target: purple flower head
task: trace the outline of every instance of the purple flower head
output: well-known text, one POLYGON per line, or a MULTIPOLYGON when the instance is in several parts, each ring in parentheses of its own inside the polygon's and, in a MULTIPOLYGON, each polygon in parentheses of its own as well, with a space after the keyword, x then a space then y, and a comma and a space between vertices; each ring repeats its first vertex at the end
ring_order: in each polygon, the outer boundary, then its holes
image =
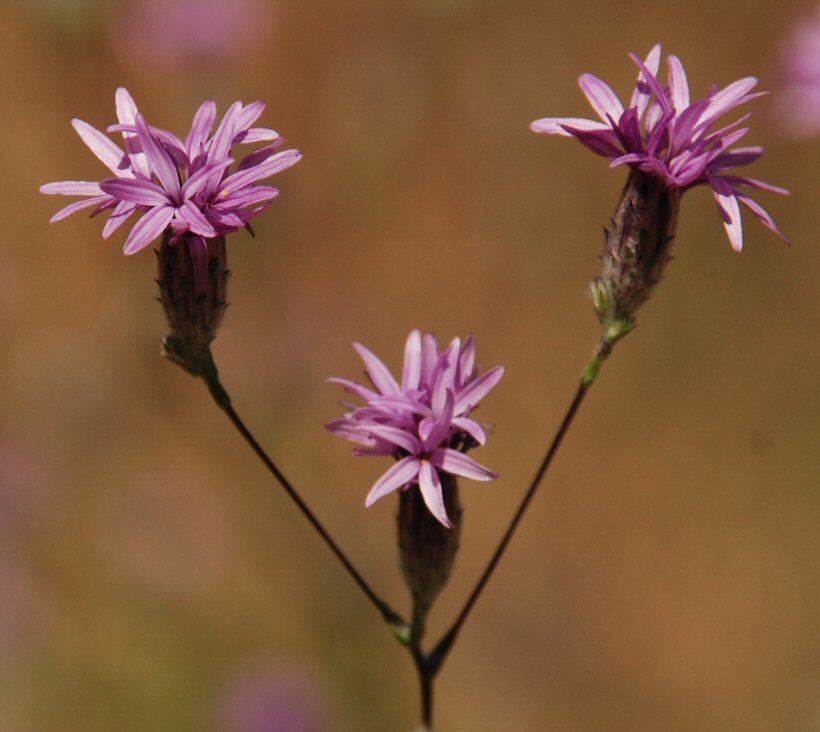
POLYGON ((740 126, 749 115, 714 130, 721 117, 766 92, 752 92, 758 79, 749 77, 733 82, 721 90, 714 85, 705 99, 691 100, 687 78, 681 61, 675 56, 668 57, 668 85, 662 85, 658 77, 661 55, 661 45, 656 45, 644 60, 629 54, 640 70, 629 104, 626 108, 613 90, 601 79, 586 73, 579 76, 579 85, 600 120, 569 118, 546 118, 534 121, 530 127, 535 132, 575 137, 594 152, 611 160, 611 167, 625 164, 658 178, 669 188, 684 191, 701 183, 711 187, 730 242, 735 251, 741 251, 743 243, 740 204, 746 206, 766 226, 785 239, 768 213, 747 194, 746 188, 789 194, 785 189, 727 171, 751 163, 763 154, 763 147, 732 147, 748 133, 748 128, 740 126))
POLYGON ((816 6, 813 15, 801 18, 795 26, 781 50, 781 75, 784 88, 779 100, 779 108, 785 118, 790 122, 784 127, 796 136, 807 136, 820 133, 820 6, 816 6))
POLYGON ((90 208, 93 216, 104 211, 112 211, 103 229, 103 237, 108 238, 135 213, 141 214, 125 240, 124 253, 132 254, 146 247, 168 229, 172 234, 172 244, 185 238, 194 256, 202 260, 207 251, 206 240, 245 228, 252 234, 249 222, 263 210, 278 193, 276 188, 256 183, 295 164, 302 155, 296 150, 276 151, 285 140, 271 129, 252 127, 266 106, 260 101, 245 105, 236 101, 229 109, 215 130, 216 106, 213 101, 205 101, 195 114, 191 129, 184 142, 169 132, 149 125, 126 90, 120 87, 115 95, 118 124, 109 127, 107 131, 122 133, 124 150, 101 132, 85 122, 75 119, 72 124, 83 141, 114 176, 98 182, 62 181, 41 186, 42 193, 85 197, 62 209, 50 219, 53 223, 83 209, 90 208), (243 158, 232 173, 234 145, 265 143, 261 148, 243 158))
POLYGON ((326 425, 329 431, 361 445, 353 451, 356 456, 392 455, 398 460, 372 487, 366 499, 367 508, 388 493, 418 485, 426 505, 435 518, 445 526, 452 527, 444 506, 439 472, 485 481, 498 476, 464 454, 468 448, 486 443, 486 428, 470 417, 477 404, 503 377, 504 367, 496 367, 481 375, 476 371, 474 339, 471 335, 463 345, 457 337, 442 352, 434 335, 413 330, 407 338, 401 383, 394 378, 382 361, 360 344, 353 344, 362 359, 373 389, 345 379, 335 378, 328 380, 367 402, 364 406, 354 407, 341 418, 326 425))

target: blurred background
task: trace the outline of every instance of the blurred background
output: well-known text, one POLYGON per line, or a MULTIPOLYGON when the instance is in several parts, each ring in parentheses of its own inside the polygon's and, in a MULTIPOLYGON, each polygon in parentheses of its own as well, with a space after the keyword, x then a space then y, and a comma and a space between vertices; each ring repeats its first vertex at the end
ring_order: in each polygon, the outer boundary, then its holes
POLYGON ((572 141, 534 135, 527 125, 543 116, 590 116, 576 80, 584 70, 602 75, 625 97, 637 74, 627 52, 645 54, 657 40, 684 61, 695 96, 753 73, 772 94, 754 102, 750 142, 768 148, 750 174, 791 189, 792 197, 758 196, 793 242, 789 248, 747 215, 744 253, 732 253, 707 188, 686 195, 674 260, 663 283, 601 375, 497 574, 482 597, 437 682, 437 730, 820 731, 818 519, 820 474, 818 120, 811 113, 811 48, 818 49, 817 11, 811 3, 666 2, 564 3, 527 0, 199 1, 8 0, 0 5, 1 162, 5 174, 0 305, 0 729, 4 732, 356 732, 412 730, 418 720, 416 679, 407 655, 194 379, 158 356, 164 324, 156 298, 154 255, 121 256, 124 231, 103 242, 101 220, 79 215, 49 227, 47 220, 66 200, 37 194, 43 182, 107 175, 68 124, 75 116, 103 129, 114 120, 115 87, 127 86, 151 123, 184 135, 201 100, 268 102, 260 124, 278 129, 305 158, 274 181, 283 193, 255 223, 257 237, 231 236, 231 305, 214 349, 235 406, 379 592, 403 611, 409 606, 397 565, 393 498, 364 511, 364 496, 387 462, 358 459, 322 426, 342 411, 328 376, 361 377, 351 341, 362 341, 398 370, 405 336, 415 326, 449 338, 475 332, 483 366, 506 365, 506 377, 479 410, 496 431, 478 458, 503 476, 493 483, 464 483, 465 524, 455 575, 431 614, 431 640, 448 626, 496 545, 568 404, 599 330, 586 294, 625 175, 572 141))

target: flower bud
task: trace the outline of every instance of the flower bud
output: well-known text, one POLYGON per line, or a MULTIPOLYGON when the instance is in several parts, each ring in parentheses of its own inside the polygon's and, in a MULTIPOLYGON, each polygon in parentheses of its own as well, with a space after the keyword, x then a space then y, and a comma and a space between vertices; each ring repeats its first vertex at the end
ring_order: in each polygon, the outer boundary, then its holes
POLYGON ((201 237, 182 237, 173 241, 171 232, 166 232, 158 253, 160 298, 171 331, 163 340, 162 354, 194 375, 203 376, 212 373, 214 369, 210 346, 226 308, 226 285, 228 276, 225 241, 224 237, 206 239, 201 237))
POLYGON ((440 475, 444 506, 453 526, 448 528, 435 518, 425 504, 420 490, 415 485, 400 492, 398 526, 401 569, 413 599, 413 632, 418 639, 423 633, 425 618, 435 599, 449 578, 459 545, 462 509, 459 501, 456 477, 441 471, 440 475))
POLYGON ((634 326, 634 313, 648 299, 653 288, 660 279, 670 258, 671 246, 676 230, 681 194, 680 188, 671 188, 659 177, 632 169, 606 237, 602 275, 592 282, 591 291, 594 307, 604 329, 604 340, 612 344, 634 326))

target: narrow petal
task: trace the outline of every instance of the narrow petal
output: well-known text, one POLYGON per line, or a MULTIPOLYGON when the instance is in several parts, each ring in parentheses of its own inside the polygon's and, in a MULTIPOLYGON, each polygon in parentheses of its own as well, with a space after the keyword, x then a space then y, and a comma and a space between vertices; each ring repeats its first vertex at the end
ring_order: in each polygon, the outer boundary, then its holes
POLYGON ((105 180, 100 182, 99 186, 102 191, 120 200, 128 201, 135 204, 145 206, 156 206, 170 203, 168 193, 153 182, 141 179, 127 179, 116 178, 105 180))
POLYGON ((328 382, 340 385, 346 391, 360 397, 365 401, 370 401, 378 397, 377 393, 355 382, 337 377, 332 377, 327 379, 328 382))
MULTIPOLYGON (((646 76, 642 68, 639 72, 629 106, 636 109, 638 118, 641 118, 646 110, 651 96, 651 90, 648 84, 646 76)), ((648 69, 656 77, 660 66, 661 50, 661 45, 657 44, 651 49, 644 62, 644 68, 648 69)))
POLYGON ((40 193, 52 195, 93 196, 98 196, 102 194, 102 190, 98 182, 77 181, 61 181, 42 185, 39 189, 40 193))
POLYGON ((261 142, 270 142, 280 138, 279 133, 271 129, 265 128, 253 128, 246 131, 236 134, 233 141, 234 144, 253 144, 261 142))
POLYGON ((421 375, 420 386, 424 388, 430 388, 434 371, 439 359, 439 344, 434 334, 425 334, 423 338, 422 349, 421 368, 422 372, 421 375))
POLYGON ((233 158, 226 158, 216 161, 210 162, 200 168, 183 184, 180 195, 184 199, 190 199, 210 184, 217 185, 224 172, 233 162, 233 158))
POLYGON ((368 494, 364 505, 368 508, 380 498, 409 483, 417 478, 421 462, 417 457, 409 456, 399 461, 394 465, 375 482, 368 494))
POLYGON ((54 223, 63 219, 81 210, 99 205, 109 198, 108 196, 98 196, 73 202, 61 209, 50 218, 49 223, 54 223))
POLYGON ((462 389, 472 376, 475 366, 475 339, 473 334, 470 334, 461 349, 458 361, 456 384, 457 388, 462 389))
POLYGON ((668 73, 670 92, 672 103, 678 114, 682 113, 690 104, 690 95, 687 77, 683 66, 678 56, 670 55, 667 60, 668 66, 668 73))
MULTIPOLYGON (((136 133, 123 133, 124 144, 130 160, 132 169, 146 177, 150 177, 150 171, 146 155, 142 150, 136 133)), ((138 111, 137 106, 126 88, 121 87, 116 90, 115 97, 115 102, 117 117, 121 124, 134 125, 138 111)))
POLYGON ((108 219, 103 229, 102 236, 105 239, 109 238, 114 232, 120 228, 137 209, 135 204, 125 201, 120 200, 115 207, 108 219))
POLYGON ((237 132, 243 132, 248 130, 264 111, 266 107, 265 103, 261 101, 255 101, 241 108, 241 110, 237 118, 236 127, 237 132))
POLYGON ((226 198, 217 199, 212 205, 217 208, 222 208, 233 209, 250 207, 264 202, 268 202, 279 195, 279 189, 269 186, 253 186, 230 195, 226 198))
POLYGON ((753 99, 766 94, 766 92, 760 92, 753 94, 744 93, 757 84, 757 78, 749 77, 737 81, 718 92, 709 99, 709 106, 695 130, 702 131, 708 128, 721 116, 753 99))
POLYGON ((604 157, 612 158, 620 156, 624 152, 615 142, 616 139, 610 129, 597 132, 571 131, 573 136, 580 142, 594 152, 604 157))
POLYGON ((279 137, 276 141, 264 147, 257 150, 243 158, 237 167, 237 171, 246 170, 255 167, 272 156, 286 141, 284 137, 279 137))
POLYGON ((718 176, 709 176, 709 182, 712 188, 725 229, 731 245, 736 252, 741 252, 743 245, 743 234, 739 203, 736 195, 730 184, 718 176))
POLYGON ((771 184, 752 178, 744 176, 724 175, 720 177, 731 184, 733 188, 737 186, 747 186, 758 190, 762 190, 780 195, 790 195, 790 191, 784 188, 771 184))
POLYGON ((211 143, 208 153, 208 160, 213 161, 228 157, 231 149, 232 142, 235 132, 237 120, 242 110, 242 104, 236 101, 228 110, 219 125, 211 143))
POLYGON ((737 193, 738 200, 750 210, 761 222, 765 226, 786 242, 790 244, 790 241, 781 231, 767 211, 755 201, 747 196, 737 193))
POLYGON ((298 150, 287 150, 273 156, 254 167, 240 171, 226 178, 219 186, 219 196, 224 197, 256 181, 269 177, 290 167, 300 160, 302 156, 298 150))
POLYGON ((195 114, 190 131, 185 141, 185 145, 191 162, 199 154, 202 146, 207 139, 210 133, 216 118, 217 111, 215 102, 211 100, 206 100, 199 108, 195 114))
POLYGON ((126 154, 104 134, 84 121, 74 118, 71 123, 76 132, 96 157, 115 175, 133 177, 128 165, 126 154))
POLYGON ((443 412, 448 392, 452 392, 455 384, 455 376, 460 349, 460 339, 456 337, 451 342, 447 349, 440 357, 433 374, 431 388, 431 406, 434 414, 439 415, 443 412))
POLYGON ((458 393, 455 401, 454 412, 460 415, 464 414, 468 412, 477 405, 479 401, 491 391, 498 383, 504 375, 504 368, 500 366, 492 369, 487 372, 473 381, 466 387, 458 393))
POLYGON ((490 470, 481 465, 471 458, 461 452, 448 448, 440 448, 432 453, 430 460, 432 464, 448 473, 459 476, 481 481, 488 481, 498 477, 498 473, 490 470))
POLYGON ((399 395, 401 391, 398 384, 383 362, 364 346, 358 343, 354 343, 353 346, 365 364, 366 372, 373 384, 382 395, 399 395))
POLYGON ((446 400, 443 411, 437 419, 426 437, 422 441, 422 446, 423 450, 429 452, 439 447, 444 440, 448 437, 453 417, 454 397, 452 390, 447 390, 446 400))
POLYGON ((170 222, 174 214, 174 208, 166 204, 162 206, 157 206, 149 211, 135 224, 126 240, 123 250, 127 256, 135 253, 148 245, 162 233, 170 222))
POLYGON ((411 332, 408 337, 406 342, 403 366, 402 383, 402 391, 406 392, 410 389, 418 389, 421 375, 421 357, 422 343, 420 331, 416 329, 411 332))
POLYGON ((657 71, 653 72, 641 59, 631 52, 629 55, 639 68, 641 70, 649 90, 663 110, 663 112, 668 112, 672 110, 670 102, 664 89, 657 78, 657 71))
POLYGON ((474 420, 464 417, 454 417, 451 424, 458 429, 466 433, 471 437, 480 445, 486 444, 486 432, 480 424, 474 420))
POLYGON ((535 132, 545 134, 555 134, 565 136, 572 136, 573 132, 567 129, 593 131, 610 129, 610 125, 603 122, 596 121, 579 118, 545 118, 536 120, 530 124, 530 129, 535 132))
POLYGON ((421 446, 419 440, 413 435, 399 428, 388 425, 372 425, 368 427, 370 434, 382 439, 386 440, 408 452, 412 455, 417 455, 421 450, 421 446))
POLYGON ((453 528, 453 524, 448 518, 444 504, 441 483, 438 474, 428 461, 422 461, 420 467, 418 476, 419 480, 419 485, 423 499, 427 507, 435 518, 447 528, 453 528))
POLYGON ((190 231, 203 237, 210 238, 216 237, 217 233, 213 226, 194 203, 188 200, 178 209, 179 214, 189 225, 190 231))
POLYGON ((619 119, 624 110, 623 106, 619 98, 607 83, 592 74, 584 73, 579 78, 579 85, 590 104, 603 122, 607 122, 608 118, 619 119))
POLYGON ((147 157, 150 168, 156 175, 163 187, 176 201, 179 197, 180 191, 179 175, 176 167, 168 154, 157 141, 150 131, 146 122, 142 115, 138 114, 136 120, 137 130, 140 144, 147 157))

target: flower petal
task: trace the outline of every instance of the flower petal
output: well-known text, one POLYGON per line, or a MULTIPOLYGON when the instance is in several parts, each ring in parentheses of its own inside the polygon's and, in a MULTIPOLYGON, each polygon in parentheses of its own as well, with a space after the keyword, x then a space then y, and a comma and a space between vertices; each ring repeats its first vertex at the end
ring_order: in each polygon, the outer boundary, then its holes
MULTIPOLYGON (((216 237, 217 233, 213 226, 204 215, 200 209, 191 201, 187 199, 178 210, 178 214, 188 223, 190 231, 203 237, 210 238, 216 237)), ((193 252, 193 245, 190 247, 193 252)))
POLYGON ((461 452, 448 448, 439 448, 432 453, 430 460, 432 464, 448 473, 459 476, 481 481, 488 481, 498 477, 498 473, 490 470, 481 465, 471 458, 461 452))
POLYGON ((373 435, 384 440, 386 440, 403 449, 412 455, 417 455, 421 450, 421 446, 419 440, 413 435, 402 429, 388 425, 368 425, 368 431, 373 435))
POLYGON ((458 393, 455 402, 454 413, 461 415, 467 413, 477 405, 479 401, 491 391, 498 383, 504 375, 504 368, 500 366, 492 369, 476 379, 458 393))
POLYGON ((610 125, 603 122, 596 121, 579 118, 544 118, 536 120, 530 124, 530 129, 535 132, 545 134, 556 134, 564 136, 572 136, 573 132, 567 129, 593 131, 600 130, 610 130, 610 125))
POLYGON ((376 388, 384 395, 399 395, 401 391, 398 384, 383 362, 364 346, 358 343, 354 343, 353 346, 365 364, 367 374, 376 388))
POLYGON ((579 85, 590 104, 603 122, 607 122, 608 118, 619 119, 624 110, 623 106, 619 98, 607 83, 592 74, 584 73, 579 78, 579 85))
POLYGON ((165 190, 176 200, 180 193, 179 175, 177 169, 169 155, 157 141, 149 129, 147 124, 142 115, 138 114, 136 118, 136 125, 140 144, 147 157, 150 168, 157 177, 165 190))
POLYGON ((99 186, 102 191, 120 200, 128 201, 134 204, 151 207, 170 203, 169 197, 166 191, 154 183, 143 179, 130 179, 114 178, 101 181, 99 186))
POLYGON ((211 100, 205 100, 195 114, 192 123, 191 129, 185 141, 185 146, 188 152, 189 159, 193 162, 194 158, 200 154, 203 145, 207 139, 210 133, 216 118, 217 111, 215 102, 211 100))
POLYGON ((61 181, 42 185, 39 189, 40 193, 52 195, 93 196, 98 196, 102 194, 102 190, 99 183, 95 182, 79 181, 61 181))
POLYGON ((718 176, 709 176, 709 181, 712 188, 725 229, 731 245, 736 252, 741 252, 743 245, 743 238, 742 225, 739 205, 737 197, 730 184, 718 176))
POLYGON ((745 195, 737 193, 738 200, 750 210, 761 222, 765 226, 786 242, 790 244, 790 240, 783 234, 774 221, 769 213, 761 206, 757 202, 745 195))
POLYGON ((102 195, 73 202, 61 209, 50 218, 49 223, 54 223, 63 219, 82 209, 88 208, 102 204, 110 197, 102 195))
POLYGON ((422 345, 421 334, 419 330, 415 329, 409 335, 406 342, 403 366, 402 383, 401 387, 402 391, 406 392, 410 389, 418 389, 420 383, 421 371, 421 355, 422 345))
POLYGON ((454 526, 447 516, 444 504, 441 483, 438 474, 428 461, 422 461, 419 470, 419 485, 423 499, 427 507, 435 518, 447 528, 452 528, 454 526))
POLYGON ((109 238, 116 230, 120 228, 137 209, 134 203, 120 200, 110 215, 103 229, 102 236, 105 239, 109 238))
POLYGON ((110 171, 119 176, 133 177, 126 154, 104 134, 84 121, 74 118, 71 123, 76 132, 92 152, 110 171))
POLYGON ((298 150, 287 150, 274 155, 258 165, 238 172, 226 178, 219 186, 219 196, 224 197, 256 181, 269 177, 290 167, 300 160, 302 156, 298 150))
POLYGON ((394 465, 375 482, 368 494, 364 504, 368 508, 380 498, 413 481, 418 476, 421 463, 419 459, 413 456, 409 456, 399 461, 394 465))
POLYGON ((679 58, 674 55, 670 55, 667 60, 668 66, 668 73, 670 92, 672 103, 678 115, 690 105, 690 98, 688 82, 685 70, 679 58))
POLYGON ((123 250, 126 255, 131 255, 147 246, 163 232, 170 222, 174 215, 174 208, 167 205, 157 206, 146 213, 134 226, 128 236, 124 245, 123 250))
MULTIPOLYGON (((150 171, 146 155, 142 150, 136 133, 123 133, 124 144, 130 160, 132 169, 146 177, 150 177, 150 171)), ((122 124, 129 125, 135 124, 136 117, 138 110, 133 98, 125 88, 121 87, 116 90, 115 97, 115 103, 118 121, 122 124)))

